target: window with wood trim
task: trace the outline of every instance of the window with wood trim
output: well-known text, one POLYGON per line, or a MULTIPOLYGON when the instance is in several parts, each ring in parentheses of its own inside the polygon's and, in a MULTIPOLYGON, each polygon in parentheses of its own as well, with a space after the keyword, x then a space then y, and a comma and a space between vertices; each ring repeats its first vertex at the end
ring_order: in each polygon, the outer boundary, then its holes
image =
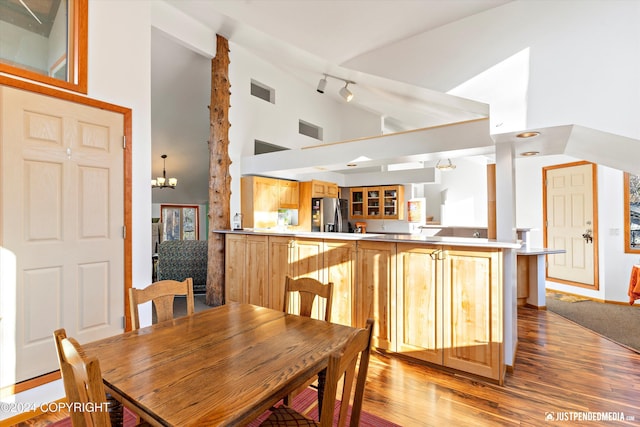
POLYGON ((624 173, 624 209, 625 217, 624 221, 625 227, 625 253, 640 253, 640 176, 628 173, 624 173))
POLYGON ((161 205, 161 216, 163 235, 163 240, 199 240, 199 207, 190 205, 161 205))
POLYGON ((81 93, 87 94, 88 0, 26 0, 24 1, 0 1, 0 72, 37 82, 81 93))

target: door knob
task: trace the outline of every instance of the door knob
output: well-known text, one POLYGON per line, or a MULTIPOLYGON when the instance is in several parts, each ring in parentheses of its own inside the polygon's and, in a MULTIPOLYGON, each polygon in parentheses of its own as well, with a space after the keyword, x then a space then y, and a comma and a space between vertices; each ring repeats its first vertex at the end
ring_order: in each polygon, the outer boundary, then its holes
POLYGON ((587 229, 582 235, 583 238, 585 239, 586 243, 592 243, 593 240, 592 231, 591 229, 587 229))

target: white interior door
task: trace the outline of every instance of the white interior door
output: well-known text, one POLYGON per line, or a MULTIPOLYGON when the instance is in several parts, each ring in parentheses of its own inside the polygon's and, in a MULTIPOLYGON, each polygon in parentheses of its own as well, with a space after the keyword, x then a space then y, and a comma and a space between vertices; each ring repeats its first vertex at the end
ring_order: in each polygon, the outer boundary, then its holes
POLYGON ((594 202, 594 182, 595 168, 592 163, 577 164, 564 167, 556 167, 545 170, 546 194, 546 218, 547 222, 546 233, 547 246, 554 249, 563 249, 567 252, 563 254, 549 255, 548 260, 547 277, 562 282, 596 287, 595 262, 597 245, 596 213, 594 202), (591 236, 591 240, 586 236, 591 236))
POLYGON ((56 328, 64 327, 68 334, 82 343, 123 332, 124 288, 124 201, 123 146, 124 116, 120 114, 7 87, 0 89, 1 131, 1 184, 2 188, 0 282, 2 321, 1 335, 2 355, 2 386, 24 380, 59 369, 52 334, 56 328))

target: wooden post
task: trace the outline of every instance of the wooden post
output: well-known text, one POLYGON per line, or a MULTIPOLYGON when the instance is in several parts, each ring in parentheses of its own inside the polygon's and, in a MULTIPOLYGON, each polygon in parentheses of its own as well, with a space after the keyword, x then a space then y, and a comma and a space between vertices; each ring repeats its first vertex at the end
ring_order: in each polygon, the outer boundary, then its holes
POLYGON ((230 126, 228 115, 230 106, 230 84, 228 74, 229 62, 229 49, 228 40, 218 34, 216 40, 217 44, 216 55, 212 60, 211 79, 210 124, 209 153, 209 207, 208 218, 209 222, 207 278, 206 289, 206 304, 213 306, 218 306, 224 304, 224 282, 225 260, 224 235, 210 231, 230 228, 230 209, 231 179, 229 169, 231 162, 228 151, 229 141, 228 134, 230 126))

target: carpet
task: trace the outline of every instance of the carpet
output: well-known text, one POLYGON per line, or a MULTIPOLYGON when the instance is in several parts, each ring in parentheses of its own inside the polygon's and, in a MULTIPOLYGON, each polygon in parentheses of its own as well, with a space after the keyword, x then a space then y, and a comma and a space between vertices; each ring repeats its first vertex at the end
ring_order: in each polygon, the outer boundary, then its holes
MULTIPOLYGON (((317 393, 314 389, 308 388, 295 397, 291 406, 296 410, 317 421, 318 419, 317 393)), ((401 426, 371 414, 362 411, 359 425, 363 427, 399 427, 401 426)), ((137 420, 134 413, 125 408, 123 416, 124 420, 123 427, 132 427, 137 425, 137 420)), ((52 427, 72 427, 71 419, 68 417, 51 424, 52 427)), ((271 414, 267 411, 258 418, 249 424, 248 427, 256 427, 271 414)), ((336 425, 340 402, 336 400, 336 416, 334 422, 336 425)), ((347 420, 350 419, 351 408, 349 408, 347 420)))
MULTIPOLYGON (((318 421, 317 391, 311 388, 307 388, 294 398, 291 407, 300 413, 308 417, 318 421)), ((361 413, 359 426, 364 427, 400 427, 399 425, 389 421, 368 413, 363 410, 361 413)), ((247 427, 256 427, 270 415, 268 411, 262 415, 248 425, 247 427)), ((341 402, 336 400, 334 416, 334 425, 337 425, 337 419, 341 402)), ((351 407, 349 407, 347 418, 347 426, 351 413, 351 407)), ((280 402, 274 406, 279 406, 280 402)))
POLYGON ((637 331, 637 325, 640 325, 640 307, 636 305, 603 303, 588 299, 558 298, 556 292, 547 292, 546 306, 548 310, 591 330, 615 342, 640 353, 640 335, 637 331))

